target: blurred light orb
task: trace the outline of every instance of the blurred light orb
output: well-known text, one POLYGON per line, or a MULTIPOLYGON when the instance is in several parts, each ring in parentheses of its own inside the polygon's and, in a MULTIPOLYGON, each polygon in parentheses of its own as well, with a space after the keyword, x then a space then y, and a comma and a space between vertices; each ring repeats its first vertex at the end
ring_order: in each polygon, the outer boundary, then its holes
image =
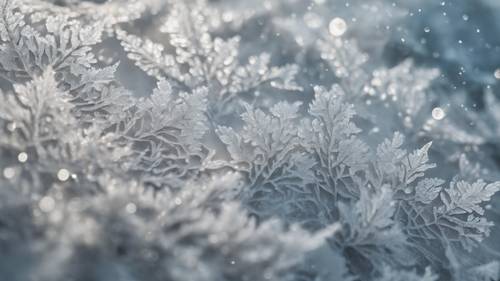
POLYGON ((22 152, 18 154, 18 161, 21 163, 25 163, 28 159, 28 154, 26 152, 22 152))
POLYGON ((16 172, 14 168, 10 167, 8 167, 3 170, 3 176, 7 179, 11 179, 15 176, 16 172))
POLYGON ((61 181, 63 181, 63 182, 68 180, 70 176, 70 172, 66 169, 60 169, 57 174, 57 178, 61 181))
POLYGON ((437 107, 432 110, 432 118, 436 120, 440 120, 444 119, 445 115, 446 115, 443 109, 439 107, 437 107))
POLYGON ((499 68, 495 70, 494 75, 496 79, 500 79, 500 68, 499 68))
POLYGON ((332 19, 329 24, 329 30, 330 34, 336 37, 342 36, 346 31, 347 29, 347 25, 345 21, 341 18, 337 17, 333 19, 332 19))
POLYGON ((132 214, 136 213, 137 209, 137 206, 133 203, 128 203, 125 208, 126 208, 127 213, 132 214))
POLYGON ((55 207, 55 201, 52 197, 46 196, 39 201, 39 209, 46 213, 53 211, 55 207))

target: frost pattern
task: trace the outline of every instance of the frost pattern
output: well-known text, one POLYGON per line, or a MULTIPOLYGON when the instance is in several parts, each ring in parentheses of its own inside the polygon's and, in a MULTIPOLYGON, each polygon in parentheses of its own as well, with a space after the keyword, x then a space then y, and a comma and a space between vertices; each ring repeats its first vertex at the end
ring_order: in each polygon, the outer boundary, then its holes
MULTIPOLYGON (((377 62, 380 46, 368 43, 370 35, 385 43, 388 33, 351 37, 366 30, 365 16, 342 37, 328 35, 326 18, 338 7, 338 1, 306 7, 304 1, 269 1, 252 10, 242 1, 158 1, 112 0, 101 3, 78 1, 0 0, 0 186, 0 275, 12 280, 286 280, 481 280, 493 280, 499 277, 498 252, 485 250, 494 223, 488 213, 500 184, 488 169, 498 168, 486 160, 477 163, 482 155, 478 151, 497 139, 498 103, 491 92, 487 92, 485 110, 463 113, 454 105, 464 103, 463 94, 448 99, 442 98, 439 70, 424 68, 410 58, 388 67, 377 62), (156 82, 151 93, 135 93, 125 87, 124 69, 130 61, 156 82), (122 46, 124 53, 107 54, 113 44, 122 46), (439 107, 442 119, 430 114, 439 107), (467 127, 471 120, 477 125, 472 131, 467 127), (254 27, 259 36, 247 30, 254 27)), ((369 4, 353 1, 362 11, 381 9, 391 12, 391 17, 373 21, 379 26, 400 19, 400 8, 381 0, 369 4)))
POLYGON ((288 65, 280 67, 270 65, 270 55, 265 53, 258 55, 250 56, 247 63, 239 64, 238 52, 240 38, 237 36, 226 39, 215 37, 210 33, 211 20, 214 16, 207 7, 205 1, 193 1, 196 3, 189 4, 181 2, 175 3, 160 31, 168 35, 169 43, 175 50, 174 54, 165 52, 164 46, 147 39, 145 40, 121 30, 117 34, 130 59, 135 61, 136 65, 151 75, 157 77, 162 77, 175 83, 178 88, 185 90, 191 90, 201 87, 208 87, 210 94, 210 113, 216 116, 229 114, 238 96, 252 92, 265 85, 280 89, 291 90, 301 90, 300 86, 295 83, 294 78, 298 71, 297 65, 288 65))
POLYGON ((201 88, 191 94, 181 93, 176 96, 168 82, 161 80, 149 98, 137 100, 135 104, 124 113, 124 117, 111 127, 112 131, 119 136, 124 144, 130 145, 134 154, 131 158, 129 164, 130 170, 141 173, 146 183, 160 188, 166 184, 172 187, 177 187, 200 169, 207 152, 202 146, 201 140, 207 129, 207 122, 205 114, 206 108, 206 89, 201 88))
POLYGON ((243 191, 243 200, 255 214, 264 218, 276 213, 281 212, 292 218, 295 209, 306 209, 307 201, 300 198, 302 194, 309 193, 307 185, 314 180, 310 168, 314 164, 299 145, 299 138, 296 123, 298 116, 299 103, 294 104, 278 103, 270 109, 268 114, 259 109, 254 109, 246 104, 247 111, 242 115, 245 125, 239 134, 229 127, 219 127, 217 131, 222 141, 226 144, 231 157, 230 165, 245 175, 247 187, 243 191))

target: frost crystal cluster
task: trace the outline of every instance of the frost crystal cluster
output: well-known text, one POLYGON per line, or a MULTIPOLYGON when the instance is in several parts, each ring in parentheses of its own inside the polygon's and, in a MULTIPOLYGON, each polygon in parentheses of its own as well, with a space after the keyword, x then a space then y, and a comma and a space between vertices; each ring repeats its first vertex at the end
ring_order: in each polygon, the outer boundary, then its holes
MULTIPOLYGON (((245 0, 110 0, 106 1, 50 0, 0 0, 0 280, 19 281, 217 281, 458 280, 498 280, 500 276, 500 233, 494 223, 500 221, 500 172, 500 104, 496 97, 499 61, 485 77, 487 65, 468 57, 446 37, 440 50, 430 36, 441 31, 432 1, 245 0), (458 64, 461 78, 451 75, 452 64, 458 64), (421 24, 424 36, 414 29, 421 24)), ((475 20, 465 7, 442 1, 443 17, 464 10, 459 23, 475 20)), ((500 11, 500 6, 481 0, 477 5, 500 11)), ((467 44, 470 38, 462 38, 457 44, 467 44)))

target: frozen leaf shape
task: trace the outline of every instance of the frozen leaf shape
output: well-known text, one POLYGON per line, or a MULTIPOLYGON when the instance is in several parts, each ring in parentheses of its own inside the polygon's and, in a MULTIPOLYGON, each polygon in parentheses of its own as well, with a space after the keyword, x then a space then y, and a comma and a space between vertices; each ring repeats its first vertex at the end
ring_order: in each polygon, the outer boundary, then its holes
POLYGON ((1 3, 1 25, 0 38, 2 42, 0 48, 8 55, 0 58, 1 71, 8 80, 25 80, 41 74, 46 68, 51 67, 55 72, 64 77, 64 82, 72 84, 75 77, 79 77, 97 61, 91 51, 91 47, 100 42, 103 29, 103 24, 99 21, 84 26, 80 21, 73 19, 68 15, 61 14, 49 16, 38 22, 33 23, 34 27, 26 23, 26 15, 19 11, 26 5, 17 0, 5 0, 1 3))
POLYGON ((492 195, 500 190, 500 182, 497 182, 488 184, 481 180, 471 184, 464 181, 452 182, 450 183, 450 187, 444 190, 441 194, 441 198, 446 208, 444 211, 448 214, 453 215, 469 213, 473 213, 474 212, 480 215, 484 215, 484 210, 480 205, 481 203, 489 201, 492 195))
POLYGON ((428 152, 432 143, 427 143, 421 148, 409 153, 404 149, 401 148, 404 142, 403 134, 396 132, 391 140, 387 139, 382 142, 377 148, 377 164, 376 168, 379 172, 382 178, 392 179, 396 184, 393 188, 402 189, 406 189, 418 179, 424 177, 426 171, 435 167, 435 163, 429 163, 428 152))
POLYGON ((428 204, 432 202, 439 194, 442 188, 441 186, 444 184, 444 181, 440 179, 436 178, 427 178, 418 182, 418 183, 415 188, 415 200, 425 204, 428 204))
POLYGON ((157 187, 161 187, 166 184, 171 186, 178 187, 186 179, 198 173, 207 152, 201 142, 202 138, 207 131, 206 106, 207 91, 203 88, 197 89, 192 94, 184 93, 176 94, 167 81, 161 79, 150 97, 137 100, 135 105, 130 107, 125 113, 125 117, 118 121, 112 128, 116 134, 120 135, 123 143, 131 145, 135 157, 131 159, 131 170, 139 173, 147 183, 157 187))
POLYGON ((247 110, 242 116, 245 125, 239 133, 231 128, 221 126, 216 130, 221 140, 226 144, 231 157, 231 163, 233 167, 243 173, 247 187, 243 191, 242 197, 244 201, 253 212, 264 218, 274 214, 282 216, 286 220, 293 219, 292 213, 297 211, 306 201, 302 202, 299 198, 308 192, 307 185, 313 181, 311 169, 312 162, 303 149, 299 146, 299 141, 297 125, 298 112, 300 103, 290 104, 282 102, 273 106, 268 113, 258 109, 254 109, 246 105, 247 110))
POLYGON ((428 152, 430 143, 411 153, 401 148, 403 141, 402 135, 397 133, 391 141, 385 140, 377 149, 377 161, 375 165, 375 174, 369 174, 369 182, 375 185, 380 182, 389 184, 395 192, 395 203, 398 207, 394 218, 401 223, 402 230, 407 236, 411 245, 426 258, 441 264, 447 246, 451 241, 468 250, 487 235, 492 224, 483 217, 474 214, 482 215, 484 211, 479 204, 489 200, 491 196, 499 188, 497 183, 487 184, 482 181, 471 184, 464 181, 452 181, 447 189, 441 188, 445 181, 435 178, 425 178, 425 173, 436 165, 429 162, 428 152))
POLYGON ((370 225, 375 228, 382 229, 393 226, 395 221, 391 220, 395 210, 394 205, 392 202, 392 195, 390 191, 386 187, 381 190, 380 194, 377 194, 373 196, 369 196, 367 191, 362 191, 360 199, 356 204, 357 204, 360 221, 359 226, 366 226, 370 225))
POLYGON ((433 163, 429 163, 428 152, 430 147, 432 144, 431 142, 426 144, 420 149, 416 150, 408 155, 403 161, 406 168, 405 170, 406 174, 404 182, 406 184, 410 184, 419 178, 424 176, 424 172, 437 166, 433 163))
POLYGON ((183 78, 179 68, 175 61, 174 57, 165 53, 163 45, 155 43, 148 39, 142 39, 137 36, 129 34, 122 30, 117 30, 117 38, 120 40, 123 47, 128 54, 129 58, 134 61, 136 65, 149 75, 156 77, 166 77, 172 80, 179 79, 178 83, 182 83, 183 78))
POLYGON ((333 195, 338 194, 348 197, 357 196, 358 192, 354 184, 352 184, 352 179, 357 171, 361 170, 367 165, 368 147, 356 136, 361 130, 351 121, 355 113, 352 105, 346 103, 343 90, 338 86, 333 86, 331 90, 320 87, 315 87, 315 99, 310 105, 309 110, 312 120, 304 120, 300 127, 300 134, 302 143, 317 162, 314 169, 316 174, 318 184, 321 189, 333 195))
POLYGON ((441 189, 442 180, 435 179, 423 179, 415 186, 415 197, 409 196, 402 196, 398 203, 400 207, 398 217, 403 223, 403 230, 411 237, 410 241, 426 258, 440 262, 444 255, 445 249, 451 244, 469 251, 483 239, 489 235, 490 228, 493 224, 482 217, 484 210, 481 204, 490 200, 491 196, 500 189, 499 182, 487 184, 481 180, 474 183, 469 183, 465 181, 452 181, 449 188, 441 189), (437 244, 427 244, 426 241, 436 240, 437 244), (439 197, 436 196, 439 191, 439 197))
POLYGON ((395 211, 395 205, 392 197, 392 193, 386 185, 373 192, 361 188, 360 200, 355 203, 354 207, 350 207, 345 204, 340 204, 340 214, 341 220, 346 229, 342 232, 344 236, 342 243, 346 246, 353 248, 373 264, 378 266, 383 261, 394 263, 399 263, 398 258, 406 256, 406 249, 407 245, 405 236, 394 219, 395 211))
POLYGON ((403 158, 406 154, 405 150, 400 148, 404 142, 404 137, 400 132, 396 132, 392 139, 387 139, 382 142, 377 148, 376 153, 379 162, 378 163, 381 169, 389 174, 393 173, 398 172, 399 169, 398 164, 403 158))
POLYGON ((41 77, 37 77, 32 81, 26 84, 18 84, 14 85, 15 93, 2 93, 3 101, 0 105, 0 117, 5 122, 9 123, 12 130, 3 141, 6 141, 5 145, 11 145, 15 146, 19 149, 26 148, 30 146, 41 148, 52 141, 57 141, 68 130, 74 128, 76 121, 71 114, 71 110, 73 106, 69 103, 70 96, 66 93, 61 92, 57 87, 53 71, 48 70, 41 77))

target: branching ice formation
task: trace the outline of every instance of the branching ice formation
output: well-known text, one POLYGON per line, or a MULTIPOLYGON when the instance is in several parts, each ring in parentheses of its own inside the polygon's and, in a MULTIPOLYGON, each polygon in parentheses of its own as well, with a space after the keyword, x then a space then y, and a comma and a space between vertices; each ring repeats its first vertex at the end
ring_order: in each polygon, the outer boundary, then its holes
POLYGON ((341 1, 266 1, 258 8, 239 1, 138 1, 133 0, 81 1, 0 0, 0 280, 187 280, 249 280, 495 280, 500 276, 497 250, 484 251, 496 218, 488 219, 500 187, 493 159, 475 162, 499 136, 497 102, 490 91, 483 111, 458 110, 461 97, 444 99, 440 70, 424 67, 411 58, 384 65, 381 54, 389 39, 391 24, 402 20, 405 5, 397 6, 383 0, 368 4, 353 0, 353 9, 336 13, 341 1), (374 35, 378 43, 369 45, 370 25, 357 14, 373 10, 387 12, 390 16, 377 19, 375 26, 389 28, 374 35), (124 87, 126 78, 149 82, 152 90, 136 93, 124 87), (109 59, 104 50, 113 49, 109 59), (473 121, 475 130, 467 127, 473 121))

